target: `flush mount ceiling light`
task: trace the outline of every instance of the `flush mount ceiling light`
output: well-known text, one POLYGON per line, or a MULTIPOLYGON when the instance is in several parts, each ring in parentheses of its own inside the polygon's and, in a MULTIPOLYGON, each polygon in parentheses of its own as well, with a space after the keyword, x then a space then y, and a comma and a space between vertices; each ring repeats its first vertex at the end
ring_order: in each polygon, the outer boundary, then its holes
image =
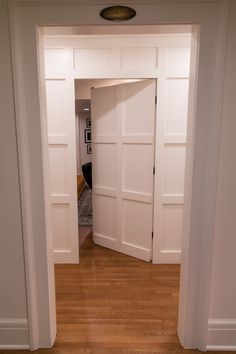
POLYGON ((111 6, 106 8, 105 8, 100 12, 100 16, 105 19, 110 21, 117 22, 121 22, 126 21, 132 18, 136 15, 136 11, 133 9, 129 7, 125 6, 111 6))

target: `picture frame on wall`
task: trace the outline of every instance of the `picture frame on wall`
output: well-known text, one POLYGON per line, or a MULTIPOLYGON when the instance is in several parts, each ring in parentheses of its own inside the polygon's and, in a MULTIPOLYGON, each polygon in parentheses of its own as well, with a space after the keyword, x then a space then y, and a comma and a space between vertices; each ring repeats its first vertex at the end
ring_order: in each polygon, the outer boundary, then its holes
POLYGON ((92 154, 92 144, 88 144, 87 147, 87 154, 92 154))
POLYGON ((87 118, 89 119, 86 119, 86 128, 92 129, 91 128, 91 119, 87 118))
POLYGON ((91 143, 92 142, 92 138, 91 134, 92 134, 90 129, 85 129, 84 132, 85 143, 91 143))

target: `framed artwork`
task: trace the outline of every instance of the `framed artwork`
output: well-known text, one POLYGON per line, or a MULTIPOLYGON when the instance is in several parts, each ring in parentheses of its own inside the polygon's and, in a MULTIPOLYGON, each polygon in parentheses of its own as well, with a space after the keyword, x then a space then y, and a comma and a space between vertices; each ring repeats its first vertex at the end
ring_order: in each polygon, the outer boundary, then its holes
POLYGON ((92 146, 93 145, 89 144, 87 146, 87 154, 92 154, 92 146))
POLYGON ((86 128, 92 129, 91 128, 91 119, 87 118, 89 119, 86 119, 86 128))
POLYGON ((91 143, 92 142, 91 131, 90 129, 85 129, 84 132, 85 143, 91 143))

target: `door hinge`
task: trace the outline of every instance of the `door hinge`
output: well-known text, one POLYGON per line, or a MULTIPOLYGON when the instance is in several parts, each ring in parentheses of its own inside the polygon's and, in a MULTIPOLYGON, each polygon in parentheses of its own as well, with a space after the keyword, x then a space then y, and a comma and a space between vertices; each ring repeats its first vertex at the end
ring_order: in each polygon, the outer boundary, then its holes
POLYGON ((155 165, 153 168, 153 175, 155 175, 155 165))
POLYGON ((157 103, 157 94, 155 97, 155 106, 157 103))

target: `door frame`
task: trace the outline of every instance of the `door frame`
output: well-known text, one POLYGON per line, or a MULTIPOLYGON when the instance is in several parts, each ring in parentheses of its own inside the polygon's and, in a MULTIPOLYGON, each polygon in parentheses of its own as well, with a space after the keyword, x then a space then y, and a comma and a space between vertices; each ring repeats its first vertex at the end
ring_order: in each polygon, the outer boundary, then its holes
MULTIPOLYGON (((130 25, 165 24, 197 24, 196 31, 201 28, 200 43, 196 43, 199 67, 192 74, 190 88, 191 106, 188 113, 192 120, 191 129, 188 128, 187 141, 193 138, 191 148, 187 157, 188 171, 185 186, 185 215, 183 260, 181 270, 179 321, 179 338, 184 348, 196 348, 206 350, 207 342, 209 303, 215 211, 221 117, 223 89, 224 60, 226 41, 228 8, 229 0, 208 1, 194 0, 179 2, 172 0, 165 3, 158 1, 130 0, 137 11, 137 17, 130 21, 130 25), (145 7, 145 15, 141 16, 143 7, 145 7)), ((45 98, 40 93, 39 87, 43 84, 44 78, 37 65, 37 57, 42 51, 42 44, 39 26, 50 25, 54 26, 65 25, 100 25, 105 23, 99 17, 99 12, 103 6, 102 2, 75 0, 67 1, 63 0, 40 2, 32 0, 14 0, 8 2, 9 7, 13 72, 15 99, 17 139, 18 150, 25 262, 30 349, 36 349, 40 347, 51 347, 55 339, 56 331, 54 272, 52 258, 52 248, 48 216, 49 204, 48 198, 47 171, 46 130, 43 117, 45 116, 45 98), (83 12, 78 10, 83 4, 83 12)))

